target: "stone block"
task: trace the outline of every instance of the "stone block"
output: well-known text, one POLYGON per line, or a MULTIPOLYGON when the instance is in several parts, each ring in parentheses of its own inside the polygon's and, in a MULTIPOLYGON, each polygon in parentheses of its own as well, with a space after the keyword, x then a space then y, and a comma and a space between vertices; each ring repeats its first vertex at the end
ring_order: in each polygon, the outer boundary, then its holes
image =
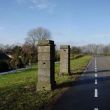
POLYGON ((60 48, 60 74, 70 74, 70 46, 68 45, 61 45, 60 48))
POLYGON ((54 41, 47 40, 45 41, 39 41, 38 44, 38 79, 37 88, 38 92, 40 90, 46 89, 44 90, 51 90, 55 88, 55 83, 56 85, 55 80, 55 74, 54 70, 55 72, 54 68, 55 69, 54 65, 55 53, 55 48, 54 41))

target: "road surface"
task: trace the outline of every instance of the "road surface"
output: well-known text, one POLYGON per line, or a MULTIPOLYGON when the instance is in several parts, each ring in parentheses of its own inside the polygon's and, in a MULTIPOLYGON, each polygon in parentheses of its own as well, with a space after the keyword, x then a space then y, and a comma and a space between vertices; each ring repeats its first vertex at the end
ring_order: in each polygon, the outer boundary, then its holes
POLYGON ((77 82, 76 80, 76 83, 67 91, 60 97, 54 106, 55 107, 51 110, 110 110, 110 57, 94 57, 89 64, 84 74, 83 73, 77 82))

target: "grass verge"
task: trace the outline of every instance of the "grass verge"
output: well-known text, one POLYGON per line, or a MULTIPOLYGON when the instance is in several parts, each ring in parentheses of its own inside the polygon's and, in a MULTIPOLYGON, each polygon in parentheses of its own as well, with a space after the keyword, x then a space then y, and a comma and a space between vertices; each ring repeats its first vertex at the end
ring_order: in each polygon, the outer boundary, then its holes
MULTIPOLYGON (((23 72, 18 72, 14 74, 1 75, 0 78, 0 110, 41 110, 45 109, 46 106, 47 108, 48 103, 54 100, 55 102, 55 97, 59 95, 57 94, 61 94, 63 93, 65 89, 60 88, 55 90, 56 91, 44 91, 38 92, 36 93, 37 74, 37 66, 36 64, 36 68, 34 68, 27 70, 23 72)), ((60 76, 59 78, 59 63, 58 63, 55 65, 56 79, 57 84, 61 84, 65 82, 72 81, 74 81, 79 75, 78 73, 82 72, 88 63, 91 57, 89 56, 85 56, 80 58, 71 60, 71 68, 72 72, 76 75, 70 76, 60 76)))

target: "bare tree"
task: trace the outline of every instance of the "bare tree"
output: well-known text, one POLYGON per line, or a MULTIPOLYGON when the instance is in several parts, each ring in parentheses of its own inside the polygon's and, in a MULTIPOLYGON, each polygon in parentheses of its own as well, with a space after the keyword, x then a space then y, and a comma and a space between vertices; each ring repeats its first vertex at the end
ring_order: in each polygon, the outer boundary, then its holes
POLYGON ((26 39, 26 43, 31 44, 29 45, 35 46, 37 44, 38 40, 47 40, 51 38, 51 34, 50 31, 44 28, 40 27, 38 27, 38 28, 30 30, 28 33, 28 37, 26 39))
POLYGON ((30 45, 32 49, 32 57, 33 61, 31 62, 33 62, 38 58, 34 57, 37 56, 37 48, 36 47, 38 46, 36 46, 39 40, 49 40, 51 38, 51 34, 50 31, 44 28, 40 27, 33 29, 28 32, 28 38, 27 36, 26 40, 25 44, 27 45, 30 45))
POLYGON ((98 45, 94 44, 91 44, 81 47, 81 49, 83 53, 87 53, 95 55, 109 55, 110 53, 110 45, 96 44, 98 45))

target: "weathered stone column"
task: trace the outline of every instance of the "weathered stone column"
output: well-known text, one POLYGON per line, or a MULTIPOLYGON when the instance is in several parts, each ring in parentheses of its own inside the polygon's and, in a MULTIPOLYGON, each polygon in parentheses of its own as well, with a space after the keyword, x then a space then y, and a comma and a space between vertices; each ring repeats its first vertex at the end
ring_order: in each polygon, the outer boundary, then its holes
POLYGON ((39 41, 38 44, 38 79, 37 88, 38 92, 40 90, 46 89, 44 90, 50 90, 54 89, 55 85, 55 78, 54 67, 55 69, 54 64, 55 57, 54 59, 55 52, 55 48, 54 41, 48 40, 41 40, 43 41, 39 41))
POLYGON ((61 76, 63 74, 70 74, 70 46, 68 45, 61 45, 60 48, 60 72, 61 76))

